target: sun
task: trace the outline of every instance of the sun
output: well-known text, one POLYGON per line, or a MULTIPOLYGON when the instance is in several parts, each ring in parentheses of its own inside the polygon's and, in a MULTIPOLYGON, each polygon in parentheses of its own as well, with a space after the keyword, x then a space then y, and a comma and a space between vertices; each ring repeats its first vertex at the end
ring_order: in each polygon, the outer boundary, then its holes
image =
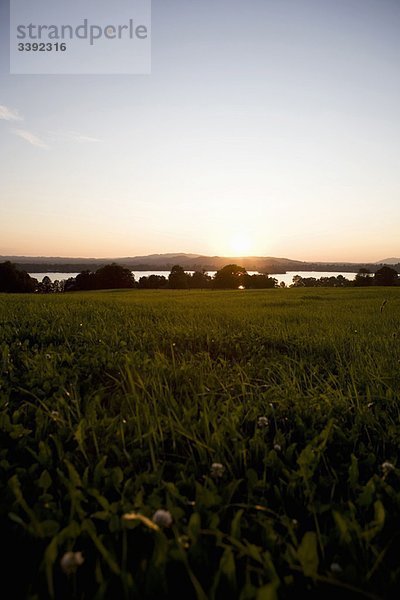
POLYGON ((251 254, 252 246, 252 241, 251 237, 247 234, 242 232, 236 232, 232 237, 229 244, 231 252, 236 256, 243 257, 251 254))

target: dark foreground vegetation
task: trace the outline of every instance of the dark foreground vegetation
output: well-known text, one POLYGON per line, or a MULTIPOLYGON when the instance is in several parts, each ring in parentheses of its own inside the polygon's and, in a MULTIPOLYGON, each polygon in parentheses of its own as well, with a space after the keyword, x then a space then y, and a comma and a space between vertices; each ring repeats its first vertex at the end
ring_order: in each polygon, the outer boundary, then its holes
POLYGON ((400 289, 376 287, 365 289, 307 289, 252 291, 118 291, 39 295, 0 295, 0 510, 3 590, 10 578, 13 598, 48 599, 169 598, 267 600, 294 598, 397 598, 400 583, 400 396, 400 289))
MULTIPOLYGON (((196 271, 192 273, 186 273, 182 266, 176 265, 172 268, 168 278, 154 274, 147 277, 142 276, 137 283, 131 270, 115 263, 103 266, 94 271, 86 270, 64 281, 51 281, 47 275, 39 282, 10 262, 0 263, 0 292, 17 293, 50 293, 101 290, 112 289, 269 289, 279 287, 286 287, 282 281, 279 285, 277 279, 264 274, 249 274, 244 267, 234 264, 227 265, 222 268, 212 277, 205 272, 196 271)), ((374 285, 385 286, 394 286, 400 284, 400 279, 396 270, 384 265, 373 274, 367 269, 361 269, 353 282, 342 275, 317 278, 311 277, 305 278, 300 275, 293 276, 293 282, 290 287, 365 287, 374 285)))

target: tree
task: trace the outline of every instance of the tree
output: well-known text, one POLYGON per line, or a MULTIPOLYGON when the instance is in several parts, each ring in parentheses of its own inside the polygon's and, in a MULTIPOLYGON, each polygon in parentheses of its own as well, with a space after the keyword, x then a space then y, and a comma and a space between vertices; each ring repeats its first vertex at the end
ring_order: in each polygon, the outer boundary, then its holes
POLYGON ((342 287, 348 287, 352 285, 352 281, 343 276, 344 275, 339 274, 336 278, 336 282, 335 286, 342 287))
POLYGON ((13 293, 29 293, 34 292, 38 284, 37 280, 33 278, 25 271, 19 269, 9 261, 0 264, 0 292, 13 293))
POLYGON ((77 277, 75 278, 71 277, 64 281, 63 287, 63 291, 66 292, 76 291, 78 289, 77 286, 77 277))
MULTIPOLYGON (((71 289, 80 290, 91 290, 95 289, 95 277, 94 273, 90 272, 89 270, 85 270, 78 274, 75 279, 75 286, 68 286, 67 292, 71 289)), ((67 281, 70 282, 70 279, 67 281)))
POLYGON ((140 277, 139 282, 139 288, 144 289, 161 289, 167 287, 167 281, 166 277, 158 275, 152 274, 148 277, 140 277))
POLYGON ((65 281, 63 280, 56 280, 52 283, 53 289, 53 291, 57 293, 60 293, 64 292, 65 285, 65 281))
POLYGON ((169 282, 169 287, 172 289, 187 289, 189 286, 190 275, 187 274, 181 266, 175 264, 172 268, 168 278, 169 282))
POLYGON ((37 292, 46 294, 55 292, 56 291, 51 280, 48 276, 44 276, 41 282, 38 284, 37 288, 37 292))
POLYGON ((104 266, 97 270, 94 275, 96 289, 116 289, 120 288, 127 289, 135 287, 135 279, 131 270, 115 263, 104 266))
POLYGON ((93 273, 88 270, 80 272, 75 279, 70 278, 65 285, 65 291, 85 290, 104 289, 129 289, 135 287, 135 281, 133 273, 129 269, 113 263, 113 264, 103 266, 93 273))
POLYGON ((278 283, 277 279, 269 277, 263 274, 256 274, 252 275, 246 274, 243 278, 243 284, 245 288, 254 289, 261 289, 276 288, 278 283))
POLYGON ((373 278, 370 270, 366 268, 360 268, 355 278, 354 285, 358 287, 370 286, 373 282, 373 278))
POLYGON ((211 277, 204 272, 197 271, 195 272, 194 272, 190 278, 189 283, 190 288, 197 289, 205 289, 210 287, 211 283, 211 277))
MULTIPOLYGON (((42 280, 38 285, 36 292, 45 294, 52 293, 61 293, 68 290, 66 284, 65 280, 56 280, 52 282, 48 276, 44 276, 42 280)), ((73 279, 74 283, 76 281, 73 279)))
POLYGON ((245 277, 247 273, 246 269, 236 264, 231 264, 225 266, 216 273, 213 280, 213 287, 217 289, 238 289, 240 286, 245 285, 245 277))
POLYGON ((305 284, 302 277, 299 275, 294 275, 292 281, 293 282, 290 287, 304 287, 305 285, 305 284))
POLYGON ((397 285, 398 281, 398 274, 396 270, 391 268, 387 266, 383 266, 382 268, 376 271, 374 279, 375 284, 381 286, 392 286, 397 285))

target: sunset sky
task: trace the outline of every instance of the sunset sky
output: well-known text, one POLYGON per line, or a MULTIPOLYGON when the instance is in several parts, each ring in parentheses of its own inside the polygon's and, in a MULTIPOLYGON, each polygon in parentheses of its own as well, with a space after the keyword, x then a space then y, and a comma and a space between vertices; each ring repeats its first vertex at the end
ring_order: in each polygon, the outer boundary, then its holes
POLYGON ((152 75, 9 75, 8 3, 1 0, 0 131, 0 255, 116 257, 168 252, 190 252, 217 255, 283 256, 303 260, 373 261, 400 254, 400 1, 392 0, 152 0, 152 75))

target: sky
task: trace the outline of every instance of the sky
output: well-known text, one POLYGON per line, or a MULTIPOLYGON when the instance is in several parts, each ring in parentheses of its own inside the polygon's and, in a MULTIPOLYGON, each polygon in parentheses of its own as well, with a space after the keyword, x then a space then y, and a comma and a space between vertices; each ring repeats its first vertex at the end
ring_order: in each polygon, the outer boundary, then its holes
POLYGON ((0 1, 0 255, 95 257, 120 257, 169 252, 183 252, 231 256, 252 255, 326 261, 374 261, 399 255, 400 187, 400 1, 391 0, 152 0, 152 69, 149 75, 9 75, 9 12, 6 0, 0 1))

